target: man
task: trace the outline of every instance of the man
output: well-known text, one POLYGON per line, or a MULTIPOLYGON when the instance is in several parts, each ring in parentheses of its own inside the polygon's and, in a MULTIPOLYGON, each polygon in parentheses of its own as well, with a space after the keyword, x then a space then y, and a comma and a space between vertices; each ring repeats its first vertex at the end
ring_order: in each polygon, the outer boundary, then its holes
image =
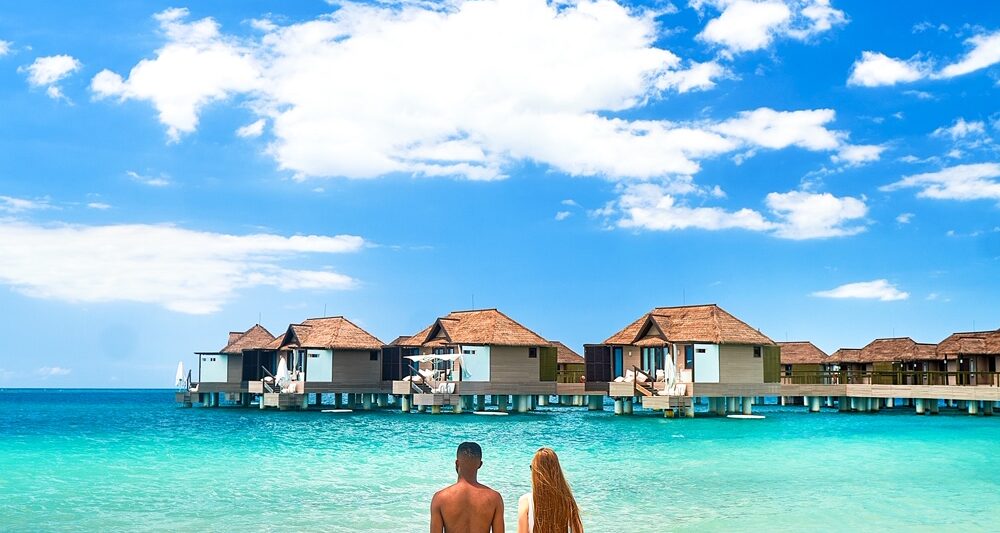
POLYGON ((480 446, 473 442, 463 442, 458 447, 455 464, 458 479, 456 483, 436 493, 431 501, 431 533, 504 533, 503 500, 499 493, 489 487, 479 483, 477 479, 478 471, 482 465, 482 451, 480 446))

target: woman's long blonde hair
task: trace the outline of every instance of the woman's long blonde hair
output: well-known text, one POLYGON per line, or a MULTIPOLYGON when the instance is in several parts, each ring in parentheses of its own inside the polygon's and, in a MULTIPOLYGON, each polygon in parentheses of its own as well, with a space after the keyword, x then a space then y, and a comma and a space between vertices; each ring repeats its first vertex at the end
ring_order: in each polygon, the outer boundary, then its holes
POLYGON ((583 529, 578 507, 562 471, 557 455, 552 449, 543 447, 537 451, 531 462, 532 480, 532 494, 534 509, 533 533, 566 533, 571 526, 573 533, 582 533, 583 529))

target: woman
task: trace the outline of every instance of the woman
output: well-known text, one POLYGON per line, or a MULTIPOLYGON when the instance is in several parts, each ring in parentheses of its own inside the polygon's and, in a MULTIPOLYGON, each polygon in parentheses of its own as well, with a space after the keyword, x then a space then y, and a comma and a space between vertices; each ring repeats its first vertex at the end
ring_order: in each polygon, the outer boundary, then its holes
POLYGON ((556 453, 551 448, 540 448, 534 456, 531 463, 532 491, 519 498, 518 513, 518 533, 584 533, 578 508, 569 486, 564 476, 556 453))

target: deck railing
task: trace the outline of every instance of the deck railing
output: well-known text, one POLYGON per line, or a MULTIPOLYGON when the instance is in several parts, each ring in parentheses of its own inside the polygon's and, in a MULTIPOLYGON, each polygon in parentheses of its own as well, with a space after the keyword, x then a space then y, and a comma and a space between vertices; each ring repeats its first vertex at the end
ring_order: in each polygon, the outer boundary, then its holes
POLYGON ((782 372, 781 384, 809 385, 814 384, 867 384, 890 385, 941 385, 964 386, 985 386, 1000 387, 1000 372, 957 371, 875 371, 842 370, 838 371, 802 371, 782 372))
POLYGON ((557 375, 557 383, 581 383, 582 379, 581 378, 585 375, 585 371, 558 370, 557 375))

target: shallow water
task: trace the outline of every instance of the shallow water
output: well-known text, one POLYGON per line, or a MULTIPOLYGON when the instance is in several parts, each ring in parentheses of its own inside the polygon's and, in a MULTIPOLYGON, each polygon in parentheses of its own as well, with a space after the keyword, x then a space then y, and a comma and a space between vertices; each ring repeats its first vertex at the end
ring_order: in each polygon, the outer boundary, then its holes
POLYGON ((0 530, 158 531, 187 529, 206 531, 426 531, 430 495, 454 479, 453 450, 462 439, 480 441, 485 453, 481 480, 499 490, 507 503, 507 528, 515 530, 516 497, 528 490, 530 456, 541 445, 557 449, 577 497, 588 532, 874 530, 931 530, 996 531, 1000 502, 1000 461, 995 460, 1000 439, 1000 417, 971 417, 954 412, 920 418, 901 408, 876 414, 805 413, 803 408, 760 407, 765 420, 695 419, 668 420, 650 414, 622 417, 560 407, 507 417, 407 415, 394 411, 347 414, 283 412, 236 408, 177 408, 171 391, 20 391, 0 391, 0 530))

